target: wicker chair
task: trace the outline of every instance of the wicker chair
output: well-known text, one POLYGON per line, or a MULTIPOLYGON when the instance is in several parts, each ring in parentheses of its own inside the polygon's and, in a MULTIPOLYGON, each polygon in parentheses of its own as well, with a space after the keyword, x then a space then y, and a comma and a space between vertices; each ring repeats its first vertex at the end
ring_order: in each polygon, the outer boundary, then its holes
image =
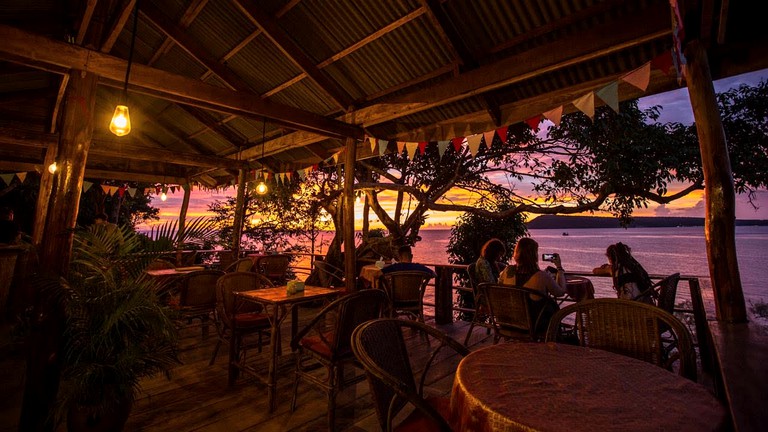
POLYGON ((650 288, 636 297, 635 300, 645 296, 650 292, 653 291, 652 297, 655 299, 655 304, 660 308, 668 313, 673 314, 674 310, 678 284, 680 279, 680 273, 676 273, 668 276, 656 283, 650 288))
POLYGON ((393 317, 404 315, 408 316, 421 322, 424 322, 423 306, 423 299, 426 287, 429 282, 433 277, 433 273, 418 271, 396 271, 382 274, 380 281, 381 286, 387 295, 388 301, 388 316, 393 317))
POLYGON ((468 346, 469 341, 475 326, 485 327, 488 335, 493 327, 488 312, 488 308, 485 299, 479 290, 476 280, 476 263, 472 263, 468 266, 467 271, 469 278, 469 283, 472 289, 474 307, 475 311, 464 341, 464 345, 468 346))
POLYGON ((239 302, 236 309, 235 293, 239 291, 246 291, 272 287, 271 283, 267 278, 252 272, 232 272, 221 276, 216 283, 216 306, 214 314, 218 336, 218 340, 213 352, 209 365, 213 365, 222 343, 235 343, 235 351, 240 362, 245 362, 244 356, 247 350, 253 347, 252 343, 242 343, 246 336, 257 334, 256 345, 258 352, 262 352, 262 335, 270 330, 269 315, 262 313, 263 307, 259 304, 252 302, 239 302))
POLYGON ((551 317, 558 309, 558 305, 552 298, 537 291, 529 288, 498 284, 482 283, 478 287, 487 304, 491 325, 494 331, 494 345, 502 338, 506 340, 517 339, 532 341, 538 341, 543 340, 551 317))
POLYGON ((336 395, 340 389, 364 379, 364 375, 355 376, 345 381, 343 377, 343 365, 357 365, 350 346, 352 332, 360 323, 380 317, 386 304, 386 296, 381 290, 365 290, 341 297, 324 308, 314 319, 298 332, 291 342, 292 349, 297 351, 295 377, 291 410, 295 411, 298 392, 299 379, 303 378, 326 392, 328 401, 327 409, 329 430, 334 430, 336 395), (320 376, 312 371, 317 363, 325 367, 326 373, 320 376))
POLYGON ((674 361, 679 360, 678 371, 680 375, 696 381, 696 361, 691 336, 687 328, 677 318, 655 306, 635 301, 619 299, 595 299, 584 301, 567 306, 556 313, 551 320, 547 333, 547 341, 562 342, 559 324, 567 316, 574 315, 574 328, 579 345, 612 352, 635 358, 672 370, 674 361), (672 356, 666 356, 662 334, 668 335, 675 341, 676 353, 672 356))
POLYGON ((208 322, 215 309, 216 303, 216 296, 215 289, 218 278, 225 274, 224 272, 216 270, 201 270, 189 273, 182 278, 179 284, 179 301, 176 307, 179 312, 182 319, 190 322, 194 319, 200 319, 202 324, 202 334, 204 338, 208 336, 208 322))
POLYGON ((252 271, 254 265, 254 261, 250 258, 240 258, 229 265, 224 271, 228 273, 233 272, 247 272, 252 271))
POLYGON ((434 328, 419 322, 389 318, 385 318, 364 323, 355 330, 352 336, 352 350, 366 372, 381 429, 390 432, 393 428, 393 420, 404 407, 409 403, 418 408, 397 426, 397 430, 429 431, 451 431, 446 419, 449 413, 449 401, 445 398, 425 397, 425 384, 431 366, 439 356, 458 355, 462 357, 468 354, 469 350, 461 344, 434 328), (420 343, 412 349, 420 352, 408 352, 403 333, 409 329, 409 336, 415 332, 426 338, 429 343, 420 343), (421 376, 414 376, 414 371, 418 372, 421 376))
POLYGON ((281 254, 277 254, 275 255, 271 255, 261 256, 255 261, 254 265, 255 271, 267 277, 276 285, 284 285, 287 280, 287 273, 290 263, 291 258, 289 255, 281 254))

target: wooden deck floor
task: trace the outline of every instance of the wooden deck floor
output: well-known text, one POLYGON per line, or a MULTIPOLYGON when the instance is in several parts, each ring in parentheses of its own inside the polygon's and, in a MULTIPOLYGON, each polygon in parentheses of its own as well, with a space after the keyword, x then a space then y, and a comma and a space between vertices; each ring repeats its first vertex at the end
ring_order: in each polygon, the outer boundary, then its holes
MULTIPOLYGON (((213 366, 207 366, 216 341, 213 329, 208 339, 202 339, 200 327, 190 327, 182 331, 180 360, 182 364, 172 370, 170 377, 158 376, 142 381, 142 393, 134 406, 125 431, 320 431, 327 430, 325 395, 318 389, 303 381, 300 385, 296 412, 290 413, 290 405, 292 394, 294 362, 287 357, 279 370, 277 393, 277 409, 273 414, 268 413, 266 387, 254 377, 243 374, 232 387, 227 385, 227 347, 223 346, 213 366)), ((364 381, 341 392, 337 400, 336 431, 370 431, 379 429, 367 384, 364 381)), ((1 375, 5 382, 13 387, 10 392, 0 396, 0 431, 16 431, 23 381, 19 376, 24 366, 20 355, 5 355, 0 358, 1 375)), ((427 383, 433 393, 449 395, 458 358, 442 360, 427 383)), ((464 322, 439 327, 459 341, 463 341, 467 326, 464 322)), ((470 349, 490 344, 491 338, 482 330, 475 330, 470 349)), ((253 363, 266 365, 266 354, 249 353, 253 363)), ((319 309, 302 308, 301 321, 309 320, 319 309)), ((289 328, 287 319, 284 329, 284 352, 288 351, 289 328)), ((412 338, 408 342, 413 346, 419 346, 422 341, 412 338)), ((434 325, 433 319, 427 315, 428 324, 434 325)))

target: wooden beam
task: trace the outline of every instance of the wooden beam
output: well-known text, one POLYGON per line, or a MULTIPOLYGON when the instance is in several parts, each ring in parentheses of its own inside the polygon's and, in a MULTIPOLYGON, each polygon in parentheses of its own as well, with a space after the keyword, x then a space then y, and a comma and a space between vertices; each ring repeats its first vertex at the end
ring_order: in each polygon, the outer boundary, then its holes
POLYGON ((251 19, 287 58, 297 66, 328 95, 342 110, 347 111, 353 104, 352 98, 345 92, 341 86, 319 70, 315 64, 282 28, 258 6, 254 3, 241 0, 234 0, 234 2, 245 15, 251 19))
MULTIPOLYGON (((261 100, 250 95, 225 89, 204 83, 197 80, 138 64, 133 64, 130 87, 132 91, 143 92, 149 90, 155 94, 162 94, 165 99, 219 111, 251 117, 262 117, 288 124, 297 129, 337 138, 349 136, 361 139, 364 135, 363 130, 356 126, 324 117, 314 113, 279 104, 261 100)), ((4 25, 0 25, 0 40, 4 41, 0 46, 0 57, 34 67, 41 64, 51 67, 76 68, 97 74, 107 79, 122 82, 127 62, 121 59, 4 25)))
MULTIPOLYGON (((224 120, 218 121, 205 112, 196 108, 182 106, 180 107, 206 127, 203 131, 209 130, 217 134, 237 149, 246 142, 246 138, 235 131, 226 128, 223 124, 227 121, 226 117, 224 120)), ((188 140, 193 138, 199 133, 197 133, 187 136, 188 140)))
POLYGON ((707 54, 702 42, 698 40, 693 40, 685 45, 684 53, 687 60, 686 69, 686 78, 698 136, 704 177, 706 205, 705 224, 705 236, 709 268, 714 295, 717 320, 729 323, 747 322, 748 318, 742 288, 736 251, 735 236, 735 192, 726 138, 719 112, 713 84, 709 69, 707 54))
POLYGON ((82 45, 87 31, 94 13, 98 0, 87 0, 85 8, 82 19, 81 19, 77 34, 74 42, 78 45, 82 45))
POLYGON ((729 0, 721 0, 721 7, 720 7, 718 24, 717 33, 717 42, 720 46, 725 43, 727 24, 728 18, 729 0))
POLYGON ((112 26, 104 41, 99 49, 103 53, 109 53, 112 49, 135 7, 136 0, 128 0, 124 7, 116 17, 112 26))
MULTIPOLYGON (((237 169, 242 168, 246 169, 250 166, 247 161, 239 161, 225 157, 198 154, 180 153, 175 151, 150 148, 135 144, 136 140, 119 138, 112 139, 92 138, 91 143, 90 155, 111 158, 120 158, 130 160, 161 162, 178 165, 198 167, 232 168, 237 169), (119 140, 125 141, 122 145, 118 145, 119 140)), ((45 134, 6 128, 0 128, 0 143, 43 149, 47 149, 51 145, 55 145, 59 139, 58 135, 50 134, 45 134)))
POLYGON ((69 80, 69 73, 62 76, 53 110, 51 116, 50 133, 55 133, 57 124, 58 116, 59 112, 69 80))
POLYGON ((42 166, 39 171, 41 175, 37 203, 35 210, 35 216, 32 233, 32 244, 38 247, 42 241, 43 237, 48 208, 54 180, 54 175, 49 172, 47 167, 56 161, 57 149, 57 141, 49 145, 46 151, 42 166))

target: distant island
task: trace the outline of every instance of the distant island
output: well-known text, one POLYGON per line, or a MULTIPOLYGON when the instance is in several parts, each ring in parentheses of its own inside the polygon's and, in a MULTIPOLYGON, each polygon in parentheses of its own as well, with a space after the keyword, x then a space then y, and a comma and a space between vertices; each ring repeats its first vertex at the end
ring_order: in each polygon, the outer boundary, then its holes
MULTIPOLYGON (((567 229, 590 228, 617 228, 621 227, 618 219, 609 217, 573 216, 546 215, 540 215, 526 224, 529 229, 567 229)), ((704 218, 684 217, 635 217, 629 227, 634 228, 669 227, 681 227, 704 226, 704 218)), ((736 226, 768 226, 768 220, 736 220, 736 226)))

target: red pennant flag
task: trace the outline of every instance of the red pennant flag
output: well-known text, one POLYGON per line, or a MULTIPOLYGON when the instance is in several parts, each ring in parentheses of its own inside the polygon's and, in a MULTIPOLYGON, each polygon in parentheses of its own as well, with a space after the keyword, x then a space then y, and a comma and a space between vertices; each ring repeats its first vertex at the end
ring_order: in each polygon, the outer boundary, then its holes
POLYGON ((122 198, 123 198, 124 194, 126 190, 127 189, 123 186, 121 186, 118 190, 119 197, 122 198))
POLYGON ((533 131, 538 131, 538 127, 542 116, 538 115, 533 117, 524 120, 533 131))
POLYGON ((315 171, 319 169, 319 164, 313 164, 312 166, 312 170, 315 171))
POLYGON ((462 144, 464 140, 464 137, 456 137, 451 140, 454 148, 457 151, 455 152, 459 152, 461 149, 462 144))
POLYGON ((418 145, 419 151, 422 155, 425 154, 427 144, 429 143, 425 141, 421 141, 423 142, 419 142, 418 145))
POLYGON ((503 126, 496 129, 496 132, 500 139, 502 143, 502 144, 506 144, 508 137, 507 139, 508 126, 503 126))
POLYGON ((669 76, 671 75, 670 72, 673 66, 673 60, 671 51, 666 51, 660 55, 655 58, 651 60, 651 66, 662 71, 664 73, 669 76))

